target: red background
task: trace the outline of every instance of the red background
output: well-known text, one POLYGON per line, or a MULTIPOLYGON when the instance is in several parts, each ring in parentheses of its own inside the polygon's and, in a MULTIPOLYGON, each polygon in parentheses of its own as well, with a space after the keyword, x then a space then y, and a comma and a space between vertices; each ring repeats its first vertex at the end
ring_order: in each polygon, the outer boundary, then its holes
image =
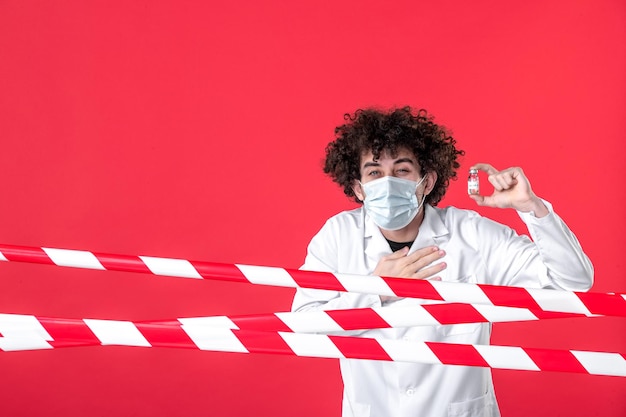
MULTIPOLYGON (((344 113, 368 105, 425 107, 453 131, 461 148, 466 150, 460 181, 453 183, 443 204, 476 209, 466 194, 465 172, 473 162, 486 161, 498 167, 522 165, 538 195, 549 199, 575 232, 596 267, 595 292, 624 292, 625 197, 623 156, 626 127, 626 4, 622 0, 501 2, 497 1, 321 1, 302 6, 289 1, 62 1, 0 1, 0 239, 3 243, 297 268, 302 263, 308 241, 330 215, 354 205, 320 171, 323 150, 344 113)), ((5 416, 207 416, 339 416, 341 383, 336 360, 146 348, 96 347, 0 354, 0 415, 5 416)), ((0 264, 0 312, 62 317, 137 320, 220 314, 246 314, 289 310, 293 289, 289 289, 11 263, 0 264)), ((503 416, 623 416, 626 412, 626 378, 543 372, 493 371, 503 416)), ((626 352, 625 320, 614 317, 495 325, 493 341, 497 344, 626 352)), ((512 211, 477 209, 482 213, 519 229, 521 224, 512 211)))

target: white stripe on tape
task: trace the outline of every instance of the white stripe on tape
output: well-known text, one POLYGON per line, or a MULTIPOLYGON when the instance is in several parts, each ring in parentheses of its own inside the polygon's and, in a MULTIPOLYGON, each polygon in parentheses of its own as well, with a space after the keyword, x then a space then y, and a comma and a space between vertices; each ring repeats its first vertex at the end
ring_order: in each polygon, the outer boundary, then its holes
POLYGON ((294 332, 306 333, 343 331, 343 328, 337 323, 324 311, 314 311, 310 312, 298 312, 296 313, 280 312, 274 314, 282 321, 294 332))
POLYGON ((626 375, 626 359, 617 353, 607 353, 571 350, 571 352, 579 361, 582 365, 589 373, 605 375, 622 376, 626 375))
POLYGON ((442 363, 427 345, 422 342, 384 339, 379 339, 378 342, 386 352, 394 361, 405 362, 415 362, 433 364, 440 364, 442 363))
POLYGON ((527 290, 541 308, 546 311, 555 311, 576 313, 588 315, 591 315, 591 313, 580 299, 575 293, 566 291, 539 289, 527 288, 527 290))
POLYGON ((21 335, 7 335, 3 337, 0 337, 0 350, 5 351, 18 351, 29 350, 52 349, 53 347, 45 340, 35 335, 29 334, 23 334, 21 335))
POLYGON ((282 268, 234 264, 250 282, 254 284, 262 284, 296 288, 298 286, 291 275, 287 271, 282 268))
POLYGON ((128 321, 105 320, 91 319, 83 319, 85 323, 102 343, 102 345, 116 345, 129 346, 150 347, 151 345, 132 322, 128 321))
POLYGON ((104 270, 105 269, 96 257, 91 252, 85 251, 61 249, 49 248, 41 248, 51 259, 55 264, 59 266, 83 268, 91 269, 104 270))
POLYGON ((341 352, 328 337, 324 335, 306 334, 279 332, 279 334, 296 355, 310 357, 335 358, 345 358, 341 352))
POLYGON ((513 369, 533 371, 540 371, 540 369, 532 360, 524 350, 520 347, 481 345, 473 345, 490 367, 500 369, 513 369))
POLYGON ((35 316, 31 315, 7 314, 2 313, 0 316, 0 333, 5 336, 7 333, 20 334, 31 333, 45 340, 50 341, 54 340, 51 336, 35 316))
POLYGON ((182 328, 196 345, 200 350, 218 351, 244 353, 250 353, 247 349, 237 338, 230 329, 217 327, 209 327, 202 325, 198 325, 194 322, 181 326, 182 328))
POLYGON ((179 318, 178 320, 183 326, 192 327, 218 327, 238 330, 239 328, 231 319, 225 316, 209 316, 207 317, 201 317, 179 318))
POLYGON ((365 294, 369 293, 374 294, 390 296, 394 296, 396 295, 393 291, 381 277, 375 276, 366 276, 335 273, 333 274, 347 291, 365 294))
POLYGON ((409 307, 395 307, 392 306, 388 307, 377 307, 372 309, 378 314, 388 323, 393 327, 411 327, 417 325, 439 325, 440 323, 422 307, 417 308, 409 307))
POLYGON ((474 284, 440 281, 430 281, 437 292, 441 295, 444 300, 452 302, 474 303, 489 304, 493 304, 492 302, 482 290, 481 288, 474 284))
POLYGON ((474 304, 473 307, 490 322, 500 322, 523 321, 539 320, 530 310, 523 308, 508 307, 479 304, 474 304))
POLYGON ((2 252, 0 252, 0 261, 7 261, 7 260, 4 256, 2 252))
POLYGON ((0 349, 4 351, 30 350, 41 349, 50 349, 53 347, 47 342, 53 340, 52 338, 35 316, 29 315, 5 314, 0 314, 0 349))
POLYGON ((202 277, 189 261, 182 259, 165 258, 142 256, 138 257, 143 261, 153 274, 157 275, 166 276, 187 278, 202 279, 202 277))

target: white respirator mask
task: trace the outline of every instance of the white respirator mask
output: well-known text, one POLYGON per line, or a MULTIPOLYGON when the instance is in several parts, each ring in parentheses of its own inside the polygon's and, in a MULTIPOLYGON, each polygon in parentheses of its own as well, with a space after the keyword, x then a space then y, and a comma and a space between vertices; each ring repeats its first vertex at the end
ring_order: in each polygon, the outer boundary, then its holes
POLYGON ((426 175, 418 182, 390 176, 386 176, 366 183, 360 183, 365 194, 364 205, 366 211, 376 225, 385 230, 397 230, 406 226, 415 218, 423 204, 425 199, 425 194, 422 198, 421 202, 418 202, 416 194, 417 187, 425 180, 426 175))

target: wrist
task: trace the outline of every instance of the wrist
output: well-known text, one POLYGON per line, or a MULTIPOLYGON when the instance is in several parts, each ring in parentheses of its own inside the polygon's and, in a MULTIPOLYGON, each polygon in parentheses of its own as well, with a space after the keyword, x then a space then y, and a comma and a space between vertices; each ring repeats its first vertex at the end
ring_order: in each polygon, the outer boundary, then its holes
POLYGON ((545 216, 549 214, 549 210, 540 198, 534 196, 530 202, 528 206, 520 210, 521 212, 530 213, 535 217, 540 218, 545 216))

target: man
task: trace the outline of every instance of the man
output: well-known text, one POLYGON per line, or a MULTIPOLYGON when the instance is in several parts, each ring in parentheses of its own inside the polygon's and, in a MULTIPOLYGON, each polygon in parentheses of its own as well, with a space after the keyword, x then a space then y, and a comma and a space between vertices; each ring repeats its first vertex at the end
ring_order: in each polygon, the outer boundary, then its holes
MULTIPOLYGON (((343 273, 488 284, 585 291, 593 284, 593 267, 572 232, 554 212, 550 204, 534 194, 528 180, 519 167, 499 171, 487 163, 473 166, 487 173, 494 190, 492 196, 470 195, 478 205, 516 209, 526 224, 533 240, 472 211, 453 208, 436 208, 460 165, 457 159, 465 153, 457 149, 455 140, 423 110, 416 113, 406 107, 385 112, 373 109, 359 110, 336 129, 336 139, 327 146, 324 172, 342 187, 347 196, 363 203, 363 207, 341 213, 329 219, 310 243, 302 269, 343 273)), ((343 417, 388 417, 499 416, 490 370, 486 368, 343 359, 340 364, 344 384, 343 417)), ((363 337, 476 344, 489 344, 490 324, 460 324, 456 325, 367 330, 360 333, 363 337)), ((306 289, 299 289, 295 296, 292 309, 296 311, 415 305, 429 302, 424 300, 306 289)))

